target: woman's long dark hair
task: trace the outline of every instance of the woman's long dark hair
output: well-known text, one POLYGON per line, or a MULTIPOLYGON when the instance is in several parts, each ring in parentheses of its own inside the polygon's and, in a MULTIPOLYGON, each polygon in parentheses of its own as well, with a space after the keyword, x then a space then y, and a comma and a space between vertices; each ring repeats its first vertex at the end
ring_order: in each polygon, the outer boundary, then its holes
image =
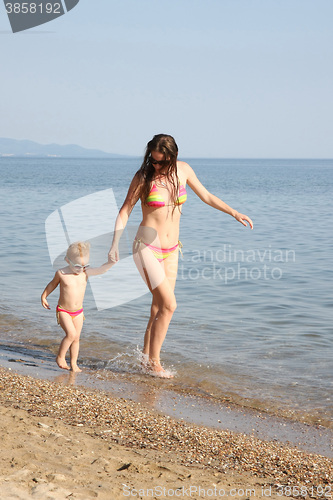
POLYGON ((151 189, 151 184, 155 171, 153 164, 151 162, 151 152, 155 151, 164 154, 166 165, 166 174, 167 179, 172 186, 171 199, 172 204, 175 205, 176 199, 178 198, 179 186, 179 180, 177 174, 177 165, 178 147, 173 137, 166 134, 159 134, 154 136, 152 140, 148 142, 146 149, 144 158, 141 166, 137 173, 139 181, 139 196, 143 203, 145 203, 151 189))

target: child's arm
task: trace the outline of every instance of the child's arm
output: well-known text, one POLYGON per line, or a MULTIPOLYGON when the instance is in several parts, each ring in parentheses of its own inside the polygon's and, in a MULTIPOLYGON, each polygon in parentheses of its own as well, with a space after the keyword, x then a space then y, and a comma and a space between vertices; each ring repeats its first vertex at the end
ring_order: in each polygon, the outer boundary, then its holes
POLYGON ((106 262, 100 266, 95 268, 89 268, 85 271, 88 278, 91 276, 95 276, 98 275, 103 274, 109 270, 116 262, 117 261, 112 261, 114 262, 106 262))
POLYGON ((50 309, 50 307, 47 300, 46 299, 49 294, 53 292, 55 288, 59 285, 60 281, 59 271, 57 271, 52 281, 48 283, 41 296, 41 300, 42 306, 46 309, 50 309))

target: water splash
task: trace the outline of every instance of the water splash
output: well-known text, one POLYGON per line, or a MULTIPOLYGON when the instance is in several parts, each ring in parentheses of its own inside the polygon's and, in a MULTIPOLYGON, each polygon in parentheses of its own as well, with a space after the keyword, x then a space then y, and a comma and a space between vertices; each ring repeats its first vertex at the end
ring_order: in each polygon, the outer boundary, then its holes
POLYGON ((119 353, 105 363, 104 369, 117 373, 143 374, 161 378, 173 378, 177 374, 176 370, 172 367, 163 368, 163 372, 153 372, 148 368, 149 364, 148 355, 143 354, 138 345, 135 349, 129 348, 125 352, 119 353))
POLYGON ((172 369, 167 369, 163 368, 163 370, 159 372, 153 371, 150 368, 149 363, 149 359, 148 355, 143 353, 139 351, 137 346, 138 355, 141 366, 141 369, 142 373, 155 377, 160 378, 168 378, 166 379, 173 378, 177 374, 176 370, 172 369))

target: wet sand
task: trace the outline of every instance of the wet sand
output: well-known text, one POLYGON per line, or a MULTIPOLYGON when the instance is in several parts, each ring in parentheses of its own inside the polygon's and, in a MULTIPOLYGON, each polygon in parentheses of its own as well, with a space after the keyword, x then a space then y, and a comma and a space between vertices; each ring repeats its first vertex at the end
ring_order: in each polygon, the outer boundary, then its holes
POLYGON ((134 402, 143 404, 148 408, 169 416, 183 420, 191 424, 197 424, 221 430, 232 431, 270 441, 278 441, 289 446, 296 446, 301 450, 322 455, 333 459, 333 428, 322 425, 315 418, 315 423, 309 423, 309 415, 304 416, 291 410, 280 415, 268 410, 264 412, 257 407, 254 401, 247 401, 245 406, 236 403, 228 397, 222 399, 206 393, 199 394, 190 387, 185 389, 174 383, 174 379, 162 380, 139 373, 117 372, 106 369, 91 369, 83 368, 83 373, 77 374, 59 369, 54 362, 54 355, 49 355, 44 351, 30 351, 25 347, 19 351, 8 347, 0 349, 0 365, 21 374, 65 384, 73 384, 104 391, 114 396, 125 398, 134 402))
POLYGON ((295 497, 298 491, 305 497, 330 498, 333 475, 332 460, 319 455, 309 454, 292 447, 235 432, 223 431, 188 423, 157 412, 140 403, 113 396, 109 393, 85 387, 66 385, 17 374, 12 370, 0 368, 0 404, 2 444, 0 454, 0 499, 57 499, 74 498, 88 500, 94 498, 111 500, 125 497, 138 498, 203 497, 220 498, 227 495, 236 498, 262 497, 279 498, 295 497))

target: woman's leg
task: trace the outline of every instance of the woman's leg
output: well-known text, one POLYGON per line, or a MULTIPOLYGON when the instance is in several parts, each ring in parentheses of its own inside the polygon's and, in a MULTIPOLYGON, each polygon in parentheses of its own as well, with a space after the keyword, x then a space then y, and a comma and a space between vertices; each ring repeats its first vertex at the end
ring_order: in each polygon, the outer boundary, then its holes
POLYGON ((152 294, 152 301, 149 321, 148 322, 144 338, 143 354, 148 355, 149 357, 150 342, 151 328, 154 322, 159 307, 156 299, 154 299, 153 290, 158 283, 162 283, 165 278, 164 266, 157 260, 150 249, 143 243, 135 240, 133 246, 133 259, 142 277, 152 294))
POLYGON ((150 336, 149 350, 148 354, 151 365, 153 371, 159 372, 163 370, 160 364, 160 352, 171 320, 174 312, 177 306, 174 290, 176 281, 178 266, 178 256, 179 254, 178 249, 164 261, 164 266, 165 278, 163 282, 152 291, 153 299, 152 308, 154 304, 154 312, 157 311, 151 325, 150 336))
POLYGON ((147 326, 144 338, 143 354, 148 355, 149 357, 150 340, 151 332, 151 328, 156 317, 159 307, 158 308, 158 303, 154 302, 154 297, 153 295, 152 300, 150 316, 147 326))
POLYGON ((148 355, 151 370, 163 376, 164 371, 160 364, 160 351, 168 329, 173 313, 176 308, 176 301, 174 291, 178 266, 178 248, 163 261, 159 262, 150 248, 140 241, 136 241, 134 244, 133 258, 141 275, 152 294, 152 299, 151 312, 145 335, 143 353, 148 355))
POLYGON ((160 352, 171 320, 174 312, 177 306, 175 295, 167 277, 163 283, 153 290, 153 300, 158 304, 158 310, 154 320, 152 323, 150 334, 149 351, 149 359, 150 369, 154 372, 159 373, 164 371, 160 363, 160 352))

